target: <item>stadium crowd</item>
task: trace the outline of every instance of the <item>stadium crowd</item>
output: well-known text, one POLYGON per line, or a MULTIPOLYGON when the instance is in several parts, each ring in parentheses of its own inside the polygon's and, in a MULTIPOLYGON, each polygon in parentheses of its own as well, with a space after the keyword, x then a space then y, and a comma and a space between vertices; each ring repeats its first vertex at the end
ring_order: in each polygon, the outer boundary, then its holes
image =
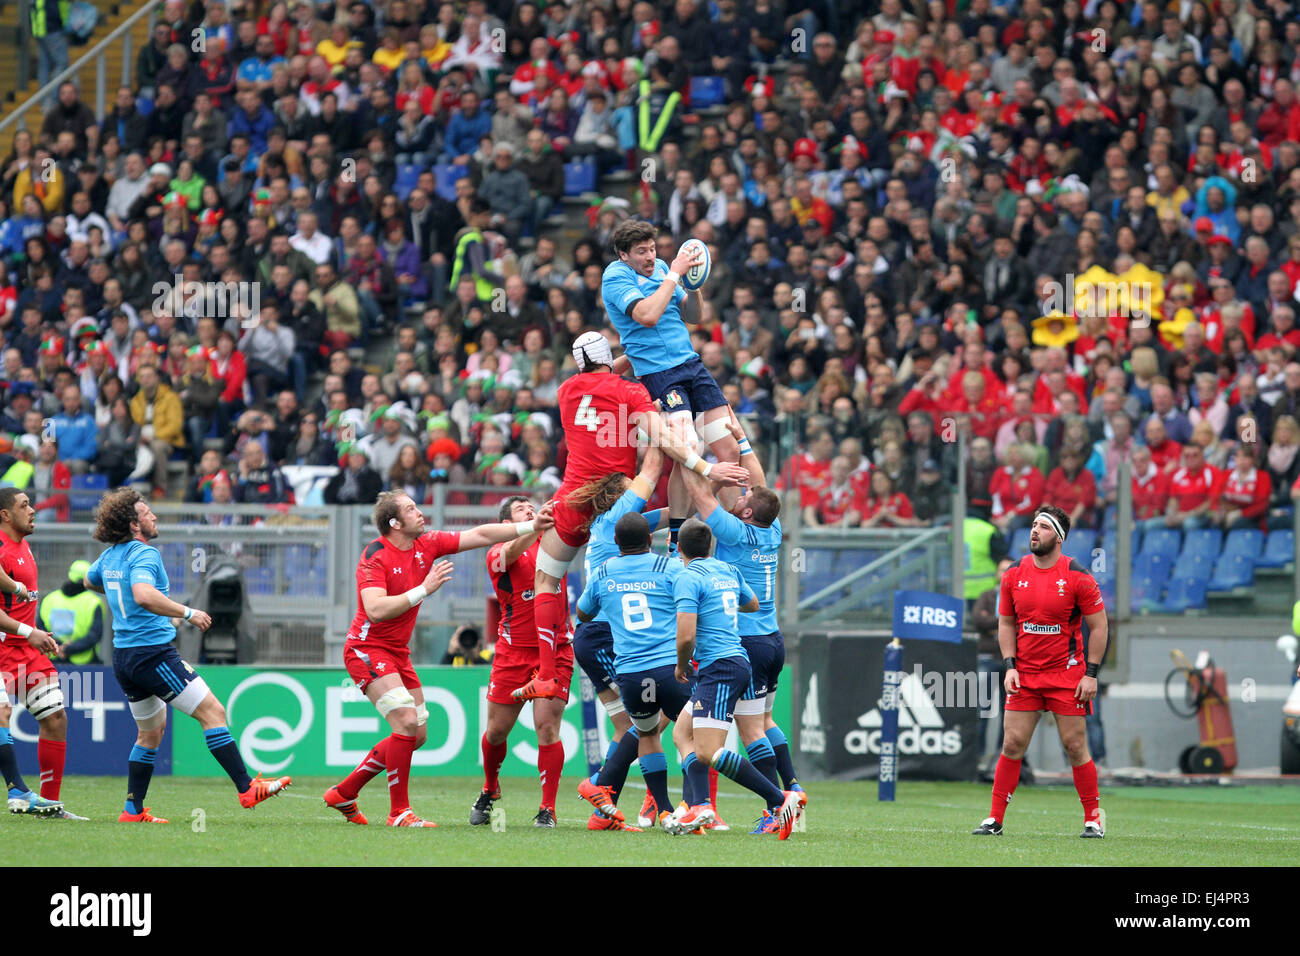
POLYGON ((613 336, 599 298, 611 230, 628 215, 654 224, 665 261, 688 236, 709 244, 713 267, 695 340, 702 358, 815 524, 893 527, 944 521, 959 469, 964 469, 970 508, 1008 531, 1050 499, 1086 527, 1114 500, 1117 461, 1132 460, 1138 517, 1169 525, 1285 522, 1300 470, 1300 100, 1300 12, 1291 0, 1146 2, 735 0, 644 0, 169 3, 101 123, 69 83, 35 135, 19 131, 0 167, 4 398, 0 474, 66 516, 65 488, 86 471, 168 496, 169 464, 184 462, 186 501, 291 502, 285 465, 339 465, 323 500, 368 503, 386 487, 428 502, 434 482, 554 489, 565 466, 555 389, 574 368, 568 345, 589 327, 613 336), (595 163, 600 188, 583 237, 563 225, 566 162, 595 163), (258 290, 258 297, 189 298, 176 278, 258 290), (1086 290, 1125 289, 1103 309, 1086 290))

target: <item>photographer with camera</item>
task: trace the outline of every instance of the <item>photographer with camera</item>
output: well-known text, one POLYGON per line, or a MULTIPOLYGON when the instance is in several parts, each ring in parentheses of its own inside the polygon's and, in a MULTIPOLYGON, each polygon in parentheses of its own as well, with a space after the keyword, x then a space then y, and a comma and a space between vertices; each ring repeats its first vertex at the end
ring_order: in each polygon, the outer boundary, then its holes
POLYGON ((445 666, 469 666, 485 664, 491 664, 494 654, 493 650, 482 646, 482 636, 480 630, 470 625, 466 624, 460 626, 452 635, 449 641, 447 650, 440 663, 445 666))

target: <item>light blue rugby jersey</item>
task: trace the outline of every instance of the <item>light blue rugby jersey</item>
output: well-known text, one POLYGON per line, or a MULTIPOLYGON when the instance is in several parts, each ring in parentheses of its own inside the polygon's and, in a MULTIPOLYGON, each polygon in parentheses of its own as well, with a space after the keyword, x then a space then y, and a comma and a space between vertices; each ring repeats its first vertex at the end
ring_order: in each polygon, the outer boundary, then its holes
POLYGON ((676 611, 697 614, 695 658, 701 670, 717 660, 732 657, 748 658, 740 641, 738 618, 742 616, 738 609, 756 596, 737 568, 716 558, 700 558, 691 561, 674 583, 676 611))
POLYGON ((169 591, 169 582, 158 548, 134 540, 111 546, 95 560, 87 573, 87 581, 103 590, 113 617, 113 645, 120 648, 143 647, 171 643, 176 637, 176 630, 169 618, 144 609, 134 599, 132 585, 138 583, 150 584, 166 596, 169 591))
POLYGON ((687 294, 678 283, 668 306, 654 327, 646 327, 636 322, 628 311, 637 300, 647 298, 657 290, 667 276, 669 266, 661 259, 656 259, 652 277, 642 276, 621 260, 615 260, 605 268, 602 279, 602 298, 611 322, 619 334, 621 342, 632 364, 634 374, 641 376, 674 368, 698 356, 690 342, 689 330, 682 320, 679 305, 687 294))
MULTIPOLYGON (((593 520, 589 530, 589 538, 584 558, 584 579, 589 580, 595 571, 610 558, 619 556, 619 550, 615 541, 615 528, 619 519, 628 513, 639 512, 645 507, 647 500, 637 495, 634 489, 628 488, 611 508, 599 515, 593 520)), ((652 527, 658 523, 660 510, 656 509, 644 515, 652 527)), ((596 616, 595 621, 606 621, 603 610, 596 616)))
POLYGON ((770 634, 779 630, 775 606, 777 586, 777 569, 783 532, 778 518, 770 527, 764 528, 746 523, 720 506, 713 510, 706 520, 716 539, 715 557, 736 567, 759 598, 760 608, 758 612, 740 615, 739 628, 742 638, 770 634))
POLYGON ((678 560, 648 552, 644 554, 616 556, 604 562, 589 579, 577 607, 589 616, 601 611, 609 623, 615 651, 615 666, 617 674, 628 674, 676 664, 676 640, 677 635, 674 581, 685 571, 678 560))

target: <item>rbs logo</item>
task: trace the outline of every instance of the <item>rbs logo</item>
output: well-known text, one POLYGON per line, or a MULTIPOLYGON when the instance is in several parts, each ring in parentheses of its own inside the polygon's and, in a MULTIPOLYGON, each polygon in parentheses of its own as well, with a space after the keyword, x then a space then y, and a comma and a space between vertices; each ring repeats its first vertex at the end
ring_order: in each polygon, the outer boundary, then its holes
POLYGON ((956 628, 958 624, 956 612, 952 610, 948 610, 926 606, 908 605, 904 607, 903 619, 905 623, 920 624, 952 628, 956 628))

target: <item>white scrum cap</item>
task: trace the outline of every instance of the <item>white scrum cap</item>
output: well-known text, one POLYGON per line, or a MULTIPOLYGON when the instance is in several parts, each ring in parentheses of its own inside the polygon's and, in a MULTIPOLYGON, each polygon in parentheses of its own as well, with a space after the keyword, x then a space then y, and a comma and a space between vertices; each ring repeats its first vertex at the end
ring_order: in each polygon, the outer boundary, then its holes
POLYGON ((584 372, 597 365, 605 365, 612 366, 613 362, 612 351, 608 341, 602 333, 595 331, 588 331, 579 336, 572 345, 572 354, 580 372, 584 372))

